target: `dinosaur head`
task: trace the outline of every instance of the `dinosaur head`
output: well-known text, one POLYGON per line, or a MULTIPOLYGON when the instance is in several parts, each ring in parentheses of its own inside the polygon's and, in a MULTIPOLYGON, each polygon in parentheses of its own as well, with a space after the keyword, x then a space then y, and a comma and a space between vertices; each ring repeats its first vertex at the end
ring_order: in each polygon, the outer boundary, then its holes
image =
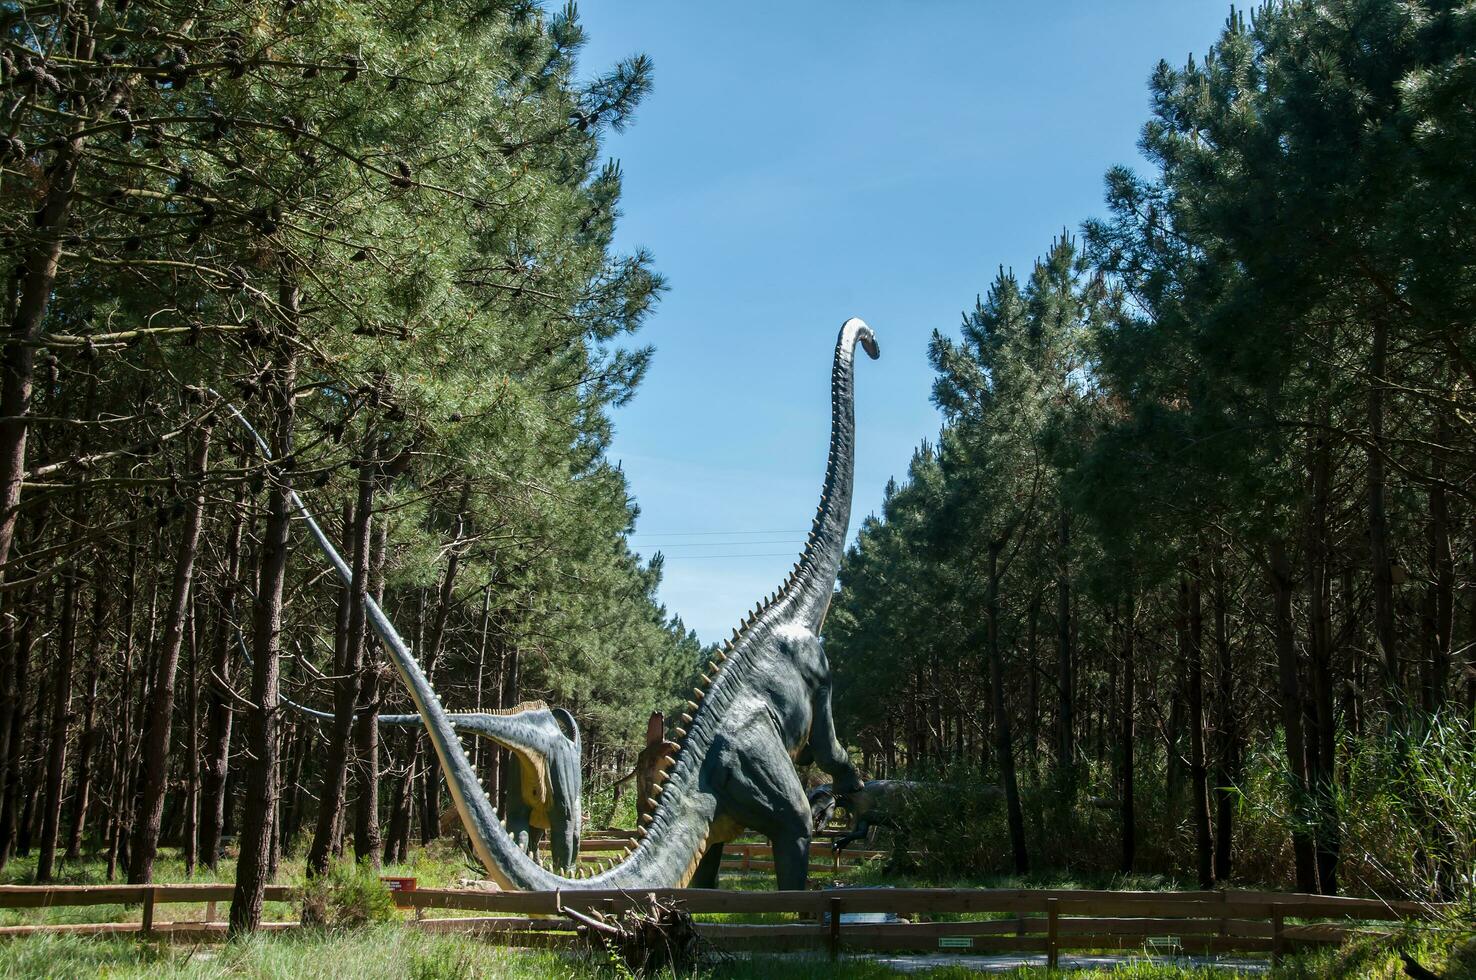
POLYGON ((874 360, 879 358, 880 352, 879 344, 872 329, 863 324, 857 335, 857 339, 869 357, 874 360))
POLYGON ((837 799, 830 784, 823 784, 812 789, 809 794, 809 802, 811 813, 811 822, 812 830, 817 832, 823 829, 830 823, 837 805, 837 799))
POLYGON ((553 752, 548 760, 550 780, 561 788, 561 792, 554 794, 549 813, 550 825, 550 846, 557 868, 571 868, 578 862, 582 819, 580 796, 582 754, 578 724, 570 713, 562 708, 552 708, 551 712, 567 744, 567 751, 553 752))

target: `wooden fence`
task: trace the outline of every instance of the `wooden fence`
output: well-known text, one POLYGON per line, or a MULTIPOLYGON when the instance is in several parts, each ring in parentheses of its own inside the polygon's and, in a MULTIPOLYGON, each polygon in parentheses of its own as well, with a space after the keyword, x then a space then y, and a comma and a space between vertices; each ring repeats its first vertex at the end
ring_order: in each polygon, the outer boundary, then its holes
MULTIPOLYGON (((889 857, 892 852, 851 848, 836 854, 828 841, 813 841, 810 845, 810 858, 809 869, 811 873, 834 873, 853 868, 872 859, 889 857)), ((774 871, 772 847, 767 843, 726 843, 723 854, 723 871, 774 871)), ((620 838, 599 838, 580 841, 581 862, 589 863, 612 858, 617 859, 634 847, 635 840, 620 838)))
MULTIPOLYGON (((610 913, 646 903, 650 896, 682 905, 698 919, 698 932, 717 948, 734 951, 826 950, 833 956, 845 950, 938 950, 1044 954, 1053 965, 1061 951, 1131 949, 1193 953, 1269 953, 1274 957, 1299 946, 1339 943, 1378 924, 1439 918, 1445 909, 1417 903, 1255 891, 1151 892, 1060 890, 856 888, 785 892, 746 892, 693 889, 662 889, 647 891, 490 892, 423 888, 396 896, 404 906, 415 909, 413 927, 430 931, 466 933, 505 945, 574 948, 585 941, 559 908, 610 913), (849 913, 892 913, 900 919, 883 923, 845 921, 849 913), (713 914, 783 918, 751 923, 702 921, 713 914), (479 915, 435 918, 425 913, 450 910, 479 915)), ((0 908, 35 908, 65 905, 139 904, 140 922, 81 925, 15 926, 0 928, 0 936, 51 932, 164 934, 195 939, 224 932, 225 924, 215 920, 217 904, 231 901, 231 885, 163 885, 155 886, 0 886, 0 908), (205 921, 163 922, 155 919, 158 908, 169 903, 207 903, 205 921)), ((299 898, 295 889, 268 888, 267 901, 288 903, 299 898)), ((292 928, 294 923, 277 923, 270 928, 292 928)))

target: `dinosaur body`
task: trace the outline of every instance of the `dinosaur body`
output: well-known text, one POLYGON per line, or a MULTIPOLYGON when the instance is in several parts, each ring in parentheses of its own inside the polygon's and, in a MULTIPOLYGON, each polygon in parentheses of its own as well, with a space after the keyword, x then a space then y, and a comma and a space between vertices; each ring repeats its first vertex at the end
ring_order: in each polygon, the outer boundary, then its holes
MULTIPOLYGON (((831 448, 820 505, 804 553, 782 587, 754 610, 707 668, 674 734, 681 748, 666 761, 656 806, 635 849, 617 865, 586 878, 568 878, 552 872, 524 853, 504 830, 469 761, 450 715, 442 706, 419 665, 371 595, 364 598, 369 621, 385 645, 422 718, 475 851, 492 878, 505 888, 537 890, 711 885, 715 882, 723 845, 747 827, 771 839, 779 888, 804 888, 807 876, 811 813, 793 760, 803 755, 831 774, 841 792, 853 792, 863 785, 835 733, 830 704, 830 672, 818 634, 831 600, 849 523, 854 460, 853 351, 860 344, 873 359, 879 354, 871 329, 854 318, 842 325, 833 363, 831 448)), ((290 497, 321 548, 346 581, 350 571, 294 492, 290 497)))

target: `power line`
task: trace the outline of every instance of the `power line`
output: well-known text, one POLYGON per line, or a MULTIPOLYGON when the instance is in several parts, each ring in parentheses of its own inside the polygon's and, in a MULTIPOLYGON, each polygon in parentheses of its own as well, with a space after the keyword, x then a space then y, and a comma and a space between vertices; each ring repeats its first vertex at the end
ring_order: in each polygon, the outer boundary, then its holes
POLYGON ((704 541, 682 542, 663 542, 649 543, 641 547, 648 548, 658 548, 662 549, 671 548, 698 547, 702 548, 727 546, 738 547, 748 547, 781 544, 798 544, 800 539, 796 538, 782 538, 757 541, 704 541))
POLYGON ((755 554, 717 555, 666 555, 663 551, 663 556, 671 559, 680 560, 707 559, 737 559, 750 558, 795 557, 795 552, 790 552, 755 554))
POLYGON ((809 532, 811 528, 802 529, 754 530, 710 531, 658 532, 634 532, 628 536, 634 538, 655 537, 689 537, 727 535, 762 535, 785 534, 804 534, 809 532))

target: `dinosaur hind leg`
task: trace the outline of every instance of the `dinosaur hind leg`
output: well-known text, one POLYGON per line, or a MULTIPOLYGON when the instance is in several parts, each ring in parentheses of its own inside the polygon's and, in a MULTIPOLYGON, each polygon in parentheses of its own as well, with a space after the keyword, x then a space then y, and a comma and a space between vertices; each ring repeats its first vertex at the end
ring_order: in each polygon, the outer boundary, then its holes
POLYGON ((717 888, 724 844, 718 843, 710 846, 700 861, 691 881, 688 887, 699 888, 717 888))
POLYGON ((771 719, 761 719, 718 736, 707 758, 707 775, 717 797, 720 812, 770 839, 773 845, 777 886, 784 890, 806 888, 811 830, 811 814, 803 785, 771 719))

